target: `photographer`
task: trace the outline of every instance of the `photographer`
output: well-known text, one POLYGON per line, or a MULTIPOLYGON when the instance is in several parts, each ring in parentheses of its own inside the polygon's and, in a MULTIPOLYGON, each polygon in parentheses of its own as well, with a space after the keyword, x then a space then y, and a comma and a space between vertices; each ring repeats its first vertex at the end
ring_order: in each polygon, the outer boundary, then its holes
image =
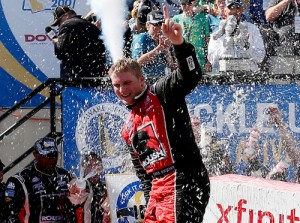
POLYGON ((70 6, 58 6, 53 12, 54 20, 51 26, 58 26, 58 35, 52 39, 54 46, 55 54, 60 61, 61 59, 61 78, 99 77, 104 76, 106 72, 105 64, 106 60, 105 55, 105 47, 102 40, 99 37, 101 32, 94 23, 77 15, 75 11, 70 6))

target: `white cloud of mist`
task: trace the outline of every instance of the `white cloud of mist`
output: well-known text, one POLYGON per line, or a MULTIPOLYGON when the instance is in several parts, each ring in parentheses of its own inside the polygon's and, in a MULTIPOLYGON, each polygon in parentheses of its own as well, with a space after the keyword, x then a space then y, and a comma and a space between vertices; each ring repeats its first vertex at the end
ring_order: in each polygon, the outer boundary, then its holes
POLYGON ((113 62, 123 57, 123 47, 124 43, 123 36, 125 29, 124 23, 126 14, 128 9, 127 10, 126 0, 88 0, 88 4, 91 6, 91 10, 94 12, 97 17, 101 19, 102 33, 104 42, 106 47, 110 53, 112 58, 113 62))

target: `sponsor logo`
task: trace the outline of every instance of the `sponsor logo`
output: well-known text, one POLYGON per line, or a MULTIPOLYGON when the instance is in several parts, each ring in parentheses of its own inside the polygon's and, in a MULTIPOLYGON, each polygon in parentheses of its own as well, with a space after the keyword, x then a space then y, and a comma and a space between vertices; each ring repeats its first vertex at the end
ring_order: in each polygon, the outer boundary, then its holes
POLYGON ((118 197, 117 201, 116 214, 118 219, 118 223, 124 223, 135 222, 135 223, 139 222, 143 222, 144 217, 144 213, 146 209, 146 205, 145 201, 143 197, 142 187, 139 181, 136 181, 129 184, 123 188, 118 197))
POLYGON ((190 71, 195 69, 195 64, 192 56, 190 56, 186 58, 188 66, 190 71))
POLYGON ((33 13, 35 13, 49 10, 51 11, 54 9, 59 6, 66 5, 71 6, 73 9, 77 0, 50 0, 52 1, 46 0, 23 0, 23 5, 22 9, 25 11, 29 11, 33 13))
POLYGON ((247 203, 248 203, 246 199, 240 199, 235 207, 231 205, 226 206, 228 207, 223 207, 222 204, 216 203, 218 204, 216 204, 220 212, 219 218, 217 222, 218 223, 228 223, 233 222, 229 219, 234 215, 236 215, 237 219, 236 223, 252 222, 252 223, 256 222, 260 223, 265 222, 270 222, 274 223, 277 222, 282 223, 287 221, 288 222, 299 222, 300 220, 300 214, 296 215, 296 209, 291 209, 288 213, 288 210, 286 210, 285 214, 280 214, 274 215, 271 211, 261 210, 256 210, 248 208, 248 210, 246 207, 247 203), (268 219, 267 221, 265 220, 268 219))
POLYGON ((35 183, 41 180, 40 179, 39 177, 33 177, 32 180, 33 183, 35 183))
POLYGON ((36 34, 38 35, 30 34, 26 34, 25 33, 24 38, 25 43, 32 44, 47 44, 51 43, 51 38, 48 36, 44 34, 36 34))
POLYGON ((39 182, 41 183, 38 183, 34 185, 33 186, 34 191, 35 190, 39 190, 44 189, 44 187, 43 183, 39 182))
POLYGON ((157 151, 153 153, 146 157, 146 159, 144 160, 142 165, 145 167, 146 167, 151 164, 155 162, 156 161, 158 161, 166 157, 166 155, 164 151, 162 150, 158 151, 157 151))
POLYGON ((77 120, 77 124, 75 132, 76 143, 77 147, 80 152, 89 151, 93 151, 101 153, 104 168, 107 169, 117 168, 121 166, 124 160, 122 155, 126 152, 124 150, 119 148, 125 148, 124 142, 120 136, 120 129, 124 124, 128 115, 128 110, 124 107, 115 104, 109 103, 102 103, 93 106, 82 112, 77 120))
POLYGON ((64 219, 64 217, 62 216, 41 216, 41 220, 44 222, 45 221, 63 221, 64 219))
POLYGON ((11 182, 7 185, 7 189, 15 189, 15 184, 12 182, 11 182))
POLYGON ((15 193, 15 190, 13 190, 7 189, 5 192, 5 196, 8 197, 14 197, 15 193))

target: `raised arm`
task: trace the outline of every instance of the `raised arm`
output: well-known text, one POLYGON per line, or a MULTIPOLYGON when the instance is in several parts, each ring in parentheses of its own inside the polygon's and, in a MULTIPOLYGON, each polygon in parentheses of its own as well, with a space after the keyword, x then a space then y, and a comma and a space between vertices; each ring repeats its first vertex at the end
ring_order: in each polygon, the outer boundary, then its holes
POLYGON ((163 12, 165 20, 164 24, 162 24, 162 31, 165 36, 170 40, 173 45, 181 45, 184 41, 183 37, 182 36, 182 29, 180 25, 181 24, 176 23, 172 20, 170 19, 168 11, 166 6, 163 7, 163 12))
POLYGON ((267 9, 265 14, 266 16, 266 20, 270 22, 271 22, 277 19, 285 9, 289 3, 295 1, 293 0, 283 0, 281 1, 277 4, 267 9))

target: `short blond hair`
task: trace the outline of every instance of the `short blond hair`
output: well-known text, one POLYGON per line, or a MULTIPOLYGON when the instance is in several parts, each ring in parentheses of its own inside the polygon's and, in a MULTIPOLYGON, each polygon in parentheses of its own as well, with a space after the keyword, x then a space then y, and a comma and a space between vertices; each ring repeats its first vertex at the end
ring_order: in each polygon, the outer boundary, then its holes
POLYGON ((130 58, 122 58, 124 59, 120 59, 112 65, 108 72, 109 76, 110 76, 114 73, 126 72, 130 72, 138 78, 142 76, 142 69, 138 62, 130 58))

